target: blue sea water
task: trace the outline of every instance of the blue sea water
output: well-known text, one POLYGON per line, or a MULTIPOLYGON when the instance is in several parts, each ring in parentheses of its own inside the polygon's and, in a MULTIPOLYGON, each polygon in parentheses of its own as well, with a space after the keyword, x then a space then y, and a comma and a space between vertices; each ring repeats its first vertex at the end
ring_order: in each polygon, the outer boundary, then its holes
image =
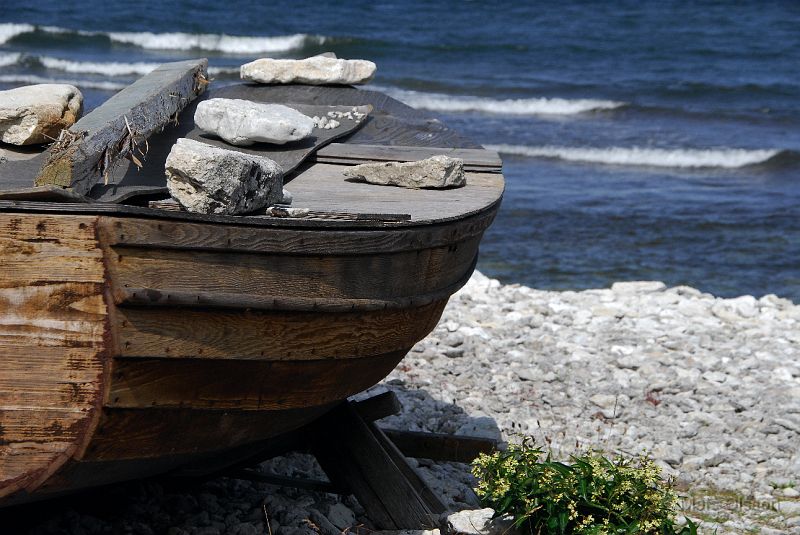
POLYGON ((414 106, 424 108, 480 143, 502 151, 508 188, 501 213, 484 240, 479 268, 491 276, 540 288, 571 289, 606 286, 617 280, 662 280, 671 285, 687 284, 721 296, 774 293, 800 302, 800 2, 547 2, 510 5, 496 2, 341 2, 330 6, 308 1, 255 2, 143 1, 121 4, 93 0, 71 4, 5 1, 0 6, 0 89, 45 81, 70 81, 83 90, 90 109, 161 62, 196 56, 209 56, 216 83, 233 83, 239 64, 262 56, 303 57, 331 49, 341 57, 372 59, 380 68, 373 85, 414 106))

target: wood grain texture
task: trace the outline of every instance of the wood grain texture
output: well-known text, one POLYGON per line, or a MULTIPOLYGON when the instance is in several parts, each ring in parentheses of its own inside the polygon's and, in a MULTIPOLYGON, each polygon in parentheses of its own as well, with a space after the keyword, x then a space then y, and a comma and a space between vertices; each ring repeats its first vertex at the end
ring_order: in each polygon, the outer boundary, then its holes
POLYGON ((502 165, 502 161, 496 151, 482 149, 442 147, 421 147, 374 145, 365 145, 353 143, 333 143, 315 152, 315 161, 323 163, 334 163, 350 165, 355 165, 367 162, 394 161, 408 162, 421 160, 437 155, 444 155, 454 158, 459 158, 463 160, 465 170, 483 172, 500 172, 502 165))
POLYGON ((338 401, 372 386, 390 372, 406 353, 408 349, 356 359, 287 361, 271 361, 187 359, 119 359, 114 362, 111 383, 105 406, 118 408, 189 407, 196 409, 276 410, 309 408, 338 401))
POLYGON ((63 134, 59 142, 54 143, 48 151, 48 158, 35 180, 35 186, 52 185, 72 188, 78 194, 86 194, 101 178, 109 176, 116 162, 132 153, 135 146, 143 143, 154 132, 161 129, 189 103, 204 91, 207 77, 207 59, 198 59, 164 64, 113 96, 96 109, 79 120, 63 134))
POLYGON ((100 425, 92 443, 80 460, 72 459, 66 462, 59 471, 38 487, 34 495, 14 495, 0 503, 4 506, 52 497, 82 489, 117 482, 147 477, 189 466, 184 475, 200 476, 212 473, 246 459, 261 456, 297 428, 307 424, 329 410, 329 405, 300 410, 231 412, 214 410, 206 411, 187 409, 151 409, 145 410, 107 409, 102 412, 100 425))
POLYGON ((354 309, 360 304, 372 309, 401 306, 415 297, 447 290, 452 294, 472 271, 477 251, 478 238, 473 238, 460 244, 390 255, 334 256, 308 256, 226 253, 128 248, 109 258, 108 267, 112 280, 112 290, 117 304, 154 305, 161 306, 188 305, 293 310, 312 310, 319 307, 334 310, 354 309))
POLYGON ((407 309, 341 313, 232 311, 161 308, 122 308, 117 311, 115 328, 120 342, 120 358, 162 357, 176 359, 259 360, 301 360, 357 358, 409 348, 434 328, 447 300, 442 300, 426 306, 407 309))
MULTIPOLYGON (((256 444, 299 428, 315 419, 331 408, 330 404, 298 409, 288 409, 277 411, 254 411, 204 410, 192 408, 171 408, 153 407, 146 409, 107 408, 103 410, 102 417, 96 434, 82 459, 87 462, 129 459, 141 459, 140 468, 161 457, 215 453, 219 454, 241 445, 256 444)), ((187 464, 195 460, 187 457, 181 462, 173 460, 172 465, 187 464)), ((247 451, 248 455, 254 455, 256 449, 247 451)))
POLYGON ((408 457, 423 458, 439 461, 470 463, 482 453, 489 454, 496 450, 498 446, 498 441, 481 437, 463 436, 448 434, 408 431, 382 428, 383 433, 408 457))
POLYGON ((466 172, 466 185, 458 188, 437 190, 431 189, 413 189, 347 181, 343 173, 349 166, 318 163, 305 169, 285 185, 294 197, 293 206, 316 210, 380 213, 406 213, 411 215, 411 221, 406 224, 428 224, 462 219, 486 210, 498 202, 503 193, 505 183, 501 174, 466 172))
POLYGON ((102 394, 110 330, 104 292, 104 273, 103 256, 96 239, 95 218, 61 216, 0 214, 0 500, 14 494, 31 492, 70 458, 80 454, 96 421, 102 394))
MULTIPOLYGON (((280 253, 296 255, 317 255, 335 253, 343 255, 353 255, 400 252, 448 245, 481 235, 491 223, 494 217, 494 211, 490 210, 459 221, 458 225, 446 224, 387 230, 382 229, 321 230, 272 228, 268 233, 262 228, 240 225, 220 225, 135 218, 118 218, 102 217, 98 222, 98 228, 104 243, 110 246, 148 247, 162 249, 192 249, 202 251, 268 253, 280 253)), ((245 223, 256 218, 245 218, 245 223)))
POLYGON ((376 528, 386 530, 431 528, 435 526, 437 515, 428 506, 426 499, 421 496, 417 488, 429 490, 413 471, 399 452, 386 450, 385 444, 374 434, 380 432, 374 425, 364 422, 350 403, 342 403, 314 424, 315 443, 313 449, 314 454, 331 481, 349 488, 368 513, 376 528))

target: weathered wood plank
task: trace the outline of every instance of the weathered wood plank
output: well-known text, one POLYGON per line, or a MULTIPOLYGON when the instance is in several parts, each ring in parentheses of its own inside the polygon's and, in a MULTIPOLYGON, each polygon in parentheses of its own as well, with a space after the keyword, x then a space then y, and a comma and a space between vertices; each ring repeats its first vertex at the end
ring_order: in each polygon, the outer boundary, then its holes
POLYGON ((442 300, 426 306, 404 309, 333 313, 307 312, 286 313, 282 312, 202 310, 167 308, 119 308, 116 315, 116 328, 120 343, 120 358, 162 357, 174 359, 247 360, 314 360, 323 357, 331 359, 356 358, 410 348, 435 327, 446 301, 442 300))
POLYGON ((497 441, 479 437, 462 436, 436 433, 404 431, 393 429, 382 428, 382 430, 406 457, 425 458, 437 461, 443 461, 469 463, 482 453, 490 453, 496 450, 498 445, 497 441))
MULTIPOLYGON (((82 459, 86 461, 111 461, 125 459, 141 459, 142 463, 128 471, 128 478, 140 477, 135 470, 141 470, 161 457, 173 458, 169 461, 173 468, 194 460, 179 456, 200 453, 223 453, 227 450, 240 446, 259 443, 301 427, 317 418, 330 409, 330 404, 298 409, 239 411, 212 409, 150 407, 146 409, 107 408, 102 411, 102 416, 95 435, 82 459)), ((253 456, 257 451, 250 451, 243 454, 243 458, 253 456)))
MULTIPOLYGON (((354 255, 398 252, 450 245, 482 234, 495 215, 491 212, 478 215, 461 222, 457 225, 439 225, 389 230, 338 230, 330 229, 325 231, 275 228, 266 233, 264 229, 238 225, 218 225, 133 218, 100 218, 97 226, 104 244, 115 247, 120 254, 125 254, 123 248, 142 246, 161 249, 191 249, 203 251, 269 253, 279 253, 295 255, 315 255, 335 252, 342 255, 354 255)), ((243 222, 253 221, 253 218, 244 218, 243 222)))
POLYGON ((317 492, 328 493, 342 494, 347 491, 327 481, 314 480, 303 478, 282 476, 275 474, 260 472, 249 469, 240 469, 236 470, 227 471, 222 474, 226 477, 237 479, 264 483, 284 487, 289 487, 310 490, 317 492))
POLYGON ((73 217, 38 215, 0 214, 0 500, 21 490, 31 492, 70 457, 80 452, 95 421, 102 391, 108 336, 107 308, 104 299, 104 266, 95 231, 95 217, 73 217))
POLYGON ((274 361, 264 362, 244 360, 158 359, 118 359, 114 362, 110 387, 106 406, 119 408, 188 407, 199 409, 276 410, 320 406, 344 399, 375 384, 388 374, 406 353, 406 349, 385 354, 356 359, 301 361, 274 361))
POLYGON ((122 158, 131 155, 141 158, 143 154, 133 155, 137 147, 145 152, 145 140, 154 132, 161 129, 196 97, 203 92, 207 83, 207 59, 201 59, 164 64, 113 96, 99 107, 76 122, 49 150, 48 159, 35 180, 35 186, 52 185, 71 188, 79 194, 86 194, 102 177, 108 177, 117 161, 122 158))
POLYGON ((400 402, 395 393, 390 390, 363 400, 353 402, 353 406, 361 418, 365 421, 370 422, 393 415, 398 414, 402 409, 400 402))
POLYGON ((55 202, 84 203, 91 202, 88 198, 73 191, 57 186, 48 186, 22 187, 15 189, 0 190, 0 199, 5 200, 28 201, 55 202))
POLYGON ((437 147, 388 146, 384 145, 364 145, 352 143, 333 143, 316 151, 315 158, 317 162, 355 165, 367 162, 384 161, 398 161, 405 162, 422 160, 435 155, 443 154, 450 157, 463 159, 465 170, 483 172, 500 172, 503 163, 497 152, 484 149, 437 147))
POLYGON ((318 438, 313 450, 332 482, 342 482, 350 489, 379 529, 411 529, 430 528, 436 525, 438 516, 428 506, 404 471, 397 466, 396 461, 387 451, 370 426, 361 419, 350 402, 342 404, 315 423, 314 435, 318 438))
POLYGON ((404 455, 398 448, 375 423, 371 422, 366 424, 373 435, 381 445, 388 456, 394 463, 412 487, 422 499, 429 510, 436 515, 440 515, 446 511, 446 507, 441 500, 424 481, 407 461, 404 455))
POLYGON ((108 260, 115 303, 158 306, 203 306, 295 310, 348 310, 360 308, 372 309, 413 305, 419 299, 422 305, 445 297, 464 284, 474 268, 478 239, 473 238, 452 246, 399 253, 393 255, 325 256, 264 255, 173 250, 154 250, 127 248, 108 260))
POLYGON ((428 225, 462 220, 475 215, 488 215, 493 217, 502 197, 504 186, 502 174, 482 173, 466 173, 468 183, 465 187, 445 190, 417 190, 345 181, 342 173, 346 166, 326 164, 317 164, 303 170, 289 183, 288 188, 295 196, 293 205, 311 210, 372 213, 409 214, 412 218, 407 221, 388 221, 329 219, 282 218, 263 216, 228 216, 199 214, 180 211, 170 211, 105 203, 92 203, 86 204, 33 202, 0 200, 0 212, 23 212, 99 214, 126 216, 137 215, 143 217, 208 223, 295 228, 391 228, 428 225))
POLYGON ((287 183, 286 187, 294 196, 293 206, 312 210, 329 211, 406 213, 411 215, 411 221, 417 223, 455 220, 481 212, 501 198, 504 186, 502 174, 465 172, 467 184, 463 187, 442 190, 422 189, 414 190, 405 188, 347 181, 343 173, 347 166, 319 163, 308 168, 287 183))

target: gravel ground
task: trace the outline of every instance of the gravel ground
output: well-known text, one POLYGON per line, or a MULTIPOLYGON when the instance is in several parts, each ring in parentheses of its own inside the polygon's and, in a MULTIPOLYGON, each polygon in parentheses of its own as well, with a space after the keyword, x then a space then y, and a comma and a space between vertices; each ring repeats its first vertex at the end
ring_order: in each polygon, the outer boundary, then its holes
MULTIPOLYGON (((540 291, 517 285, 503 285, 476 272, 468 285, 453 298, 436 330, 416 347, 389 377, 368 394, 393 389, 405 405, 402 413, 381 422, 388 427, 514 439, 519 434, 529 434, 560 457, 589 446, 616 453, 650 452, 682 491, 684 514, 701 521, 703 533, 800 533, 800 306, 774 296, 719 299, 688 287, 667 288, 659 282, 617 283, 610 289, 567 292, 540 291)), ((162 481, 128 484, 70 500, 26 507, 3 521, 8 533, 157 533, 202 535, 268 533, 275 535, 336 535, 344 531, 364 533, 370 522, 354 499, 222 478, 187 488, 162 481)), ((412 460, 453 510, 478 507, 467 465, 412 460)), ((323 477, 312 457, 295 455, 266 462, 263 469, 282 474, 323 477)))

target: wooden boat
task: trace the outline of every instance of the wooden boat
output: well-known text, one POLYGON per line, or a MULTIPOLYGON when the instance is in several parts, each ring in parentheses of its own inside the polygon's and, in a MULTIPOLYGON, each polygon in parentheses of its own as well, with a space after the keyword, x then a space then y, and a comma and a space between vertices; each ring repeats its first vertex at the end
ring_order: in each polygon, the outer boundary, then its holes
MULTIPOLYGON (((498 159, 440 123, 380 93, 345 87, 238 87, 231 89, 258 100, 314 105, 372 106, 375 110, 365 125, 341 143, 327 146, 298 169, 287 186, 294 194, 294 206, 312 210, 306 218, 208 216, 133 204, 73 201, 22 187, 32 179, 19 174, 20 167, 0 167, 0 269, 0 505, 15 504, 118 481, 139 478, 224 456, 231 461, 249 456, 325 413, 340 401, 377 383, 435 326, 450 295, 468 280, 475 266, 480 240, 498 209, 504 186, 498 159), (449 190, 412 190, 347 182, 341 176, 345 165, 373 160, 410 160, 445 152, 466 158, 468 185, 449 190)), ((161 135, 174 138, 183 134, 177 126, 161 135)), ((167 141, 150 139, 156 153, 167 141)), ((159 176, 164 162, 151 155, 159 176)), ((191 129, 188 110, 179 121, 191 129)))

